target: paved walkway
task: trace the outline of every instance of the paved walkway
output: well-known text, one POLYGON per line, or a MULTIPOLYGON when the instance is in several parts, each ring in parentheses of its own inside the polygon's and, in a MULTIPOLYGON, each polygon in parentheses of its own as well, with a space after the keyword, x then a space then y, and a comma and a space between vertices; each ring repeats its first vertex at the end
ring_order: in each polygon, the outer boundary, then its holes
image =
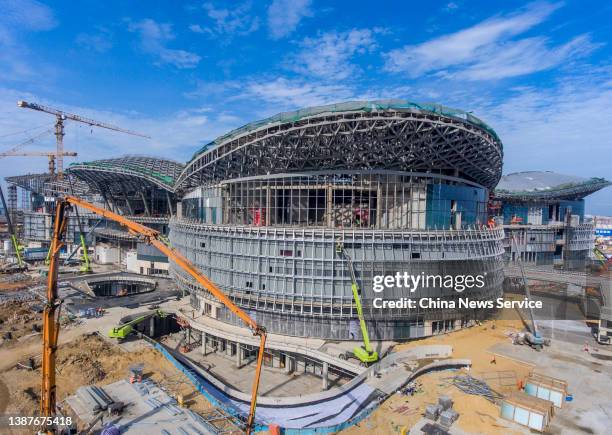
MULTIPOLYGON (((267 425, 272 423, 284 428, 301 429, 328 428, 351 421, 366 412, 375 408, 385 399, 410 380, 416 372, 410 368, 415 366, 414 362, 422 359, 429 360, 433 358, 449 358, 453 349, 449 346, 421 346, 397 353, 393 353, 369 368, 350 382, 339 388, 305 396, 276 398, 263 397, 258 400, 257 417, 258 423, 267 425)), ((197 376, 198 380, 209 394, 227 409, 245 415, 249 413, 249 395, 235 391, 230 386, 222 387, 203 369, 179 353, 171 351, 172 355, 197 376)), ((443 367, 447 363, 455 366, 470 364, 467 360, 448 360, 433 363, 443 367)))

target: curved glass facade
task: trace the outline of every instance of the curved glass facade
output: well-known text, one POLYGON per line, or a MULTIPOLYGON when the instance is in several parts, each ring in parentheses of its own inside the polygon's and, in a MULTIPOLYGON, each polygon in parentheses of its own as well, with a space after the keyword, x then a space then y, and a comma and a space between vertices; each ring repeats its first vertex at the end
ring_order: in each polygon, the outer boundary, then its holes
POLYGON ((451 177, 384 171, 348 171, 344 172, 324 172, 253 177, 223 182, 211 187, 197 189, 182 200, 182 215, 184 219, 202 223, 232 225, 320 227, 335 228, 408 229, 458 229, 479 226, 486 222, 486 211, 487 191, 483 187, 467 184, 451 177))

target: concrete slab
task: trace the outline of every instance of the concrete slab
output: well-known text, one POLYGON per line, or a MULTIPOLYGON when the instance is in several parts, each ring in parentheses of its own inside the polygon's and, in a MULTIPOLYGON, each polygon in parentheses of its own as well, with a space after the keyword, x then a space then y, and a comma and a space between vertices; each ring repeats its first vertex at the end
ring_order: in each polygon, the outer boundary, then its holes
MULTIPOLYGON (((297 372, 285 373, 284 369, 264 367, 262 373, 259 390, 260 396, 273 396, 277 397, 290 396, 298 396, 320 392, 322 386, 320 377, 311 373, 297 372)), ((255 364, 250 364, 237 368, 233 360, 213 352, 203 356, 199 348, 183 355, 205 368, 222 381, 239 390, 247 393, 251 391, 255 370, 255 364)), ((336 387, 345 383, 347 379, 340 379, 330 376, 330 388, 336 387)), ((167 341, 163 344, 169 345, 167 341)))
MULTIPOLYGON (((184 432, 191 435, 204 434, 215 434, 214 428, 210 427, 196 414, 177 406, 176 401, 154 383, 150 381, 146 381, 140 384, 131 384, 125 380, 121 380, 103 387, 109 396, 116 401, 122 401, 127 405, 120 416, 104 417, 102 423, 96 423, 98 428, 111 424, 118 428, 123 434, 138 435, 145 435, 162 434, 184 432)), ((77 396, 70 396, 66 401, 77 415, 88 425, 95 417, 90 410, 86 409, 80 401, 77 396)))
POLYGON ((537 366, 536 370, 547 375, 567 381, 569 385, 569 393, 573 395, 573 401, 564 403, 564 407, 557 411, 549 428, 550 433, 568 434, 583 433, 609 433, 612 410, 610 403, 610 379, 612 375, 612 366, 607 362, 597 360, 590 353, 583 350, 583 346, 569 342, 561 342, 557 341, 539 353, 526 346, 518 346, 506 343, 495 345, 491 351, 514 359, 518 359, 537 366))

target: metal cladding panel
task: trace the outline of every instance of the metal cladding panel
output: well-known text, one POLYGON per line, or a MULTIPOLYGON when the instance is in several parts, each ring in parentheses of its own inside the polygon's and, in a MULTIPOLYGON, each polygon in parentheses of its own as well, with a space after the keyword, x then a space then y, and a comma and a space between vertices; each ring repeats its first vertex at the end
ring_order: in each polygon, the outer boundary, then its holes
MULTIPOLYGON (((362 296, 367 321, 374 329, 372 338, 381 339, 411 338, 426 335, 423 320, 464 320, 471 314, 457 310, 400 310, 389 312, 372 308, 372 299, 377 296, 372 290, 372 277, 376 274, 386 275, 405 270, 412 274, 484 274, 486 286, 480 290, 461 293, 472 298, 489 300, 500 296, 503 277, 501 230, 387 232, 367 230, 356 231, 344 230, 307 231, 298 229, 280 228, 275 229, 198 225, 172 221, 171 226, 171 244, 192 261, 240 306, 256 313, 258 320, 272 332, 294 336, 349 339, 350 322, 358 318, 352 295, 350 275, 345 261, 335 253, 336 239, 341 238, 353 257, 357 275, 362 285, 362 296), (427 253, 444 252, 445 258, 437 255, 435 260, 429 260, 427 253), (412 254, 416 249, 421 255, 417 261, 412 254), (454 257, 445 255, 452 250, 454 257)), ((180 287, 205 299, 211 297, 171 263, 171 271, 180 287)), ((414 295, 453 298, 460 296, 452 289, 418 289, 414 295)), ((406 289, 385 289, 385 298, 406 297, 406 289)), ((223 309, 220 320, 237 324, 241 322, 223 309)))

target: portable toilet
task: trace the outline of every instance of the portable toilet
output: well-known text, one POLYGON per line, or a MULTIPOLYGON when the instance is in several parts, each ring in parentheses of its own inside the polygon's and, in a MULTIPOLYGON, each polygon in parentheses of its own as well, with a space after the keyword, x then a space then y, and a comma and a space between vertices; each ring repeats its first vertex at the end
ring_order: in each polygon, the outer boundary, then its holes
POLYGON ((502 399, 500 416, 507 420, 512 421, 537 431, 542 432, 548 427, 553 414, 554 407, 551 401, 531 396, 519 391, 515 391, 502 399))
POLYGON ((567 395, 567 389, 568 385, 566 381, 561 380, 537 373, 531 373, 525 381, 524 386, 525 384, 524 390, 526 394, 542 399, 551 401, 556 407, 561 408, 567 395))

